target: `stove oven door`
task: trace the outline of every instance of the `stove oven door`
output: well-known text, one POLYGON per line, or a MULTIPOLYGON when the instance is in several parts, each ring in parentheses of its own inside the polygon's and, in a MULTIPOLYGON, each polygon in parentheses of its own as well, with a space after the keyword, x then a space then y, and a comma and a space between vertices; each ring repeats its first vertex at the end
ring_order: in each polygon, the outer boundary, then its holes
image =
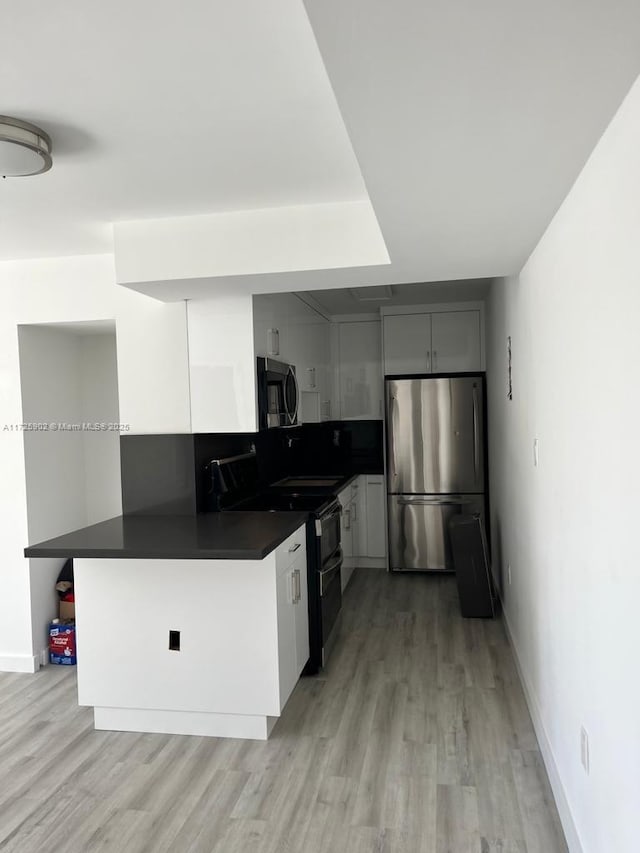
POLYGON ((341 526, 340 522, 342 510, 341 506, 336 500, 320 518, 316 520, 316 534, 320 539, 320 563, 324 564, 330 556, 335 554, 340 547, 341 541, 341 526))

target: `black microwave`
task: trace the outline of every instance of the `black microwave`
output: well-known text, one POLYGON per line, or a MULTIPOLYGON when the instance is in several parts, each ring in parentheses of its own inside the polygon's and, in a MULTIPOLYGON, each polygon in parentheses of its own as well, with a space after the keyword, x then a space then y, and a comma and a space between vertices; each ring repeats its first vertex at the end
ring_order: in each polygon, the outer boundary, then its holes
POLYGON ((295 366, 274 360, 270 358, 257 358, 259 429, 296 426, 298 422, 299 392, 296 376, 295 366))

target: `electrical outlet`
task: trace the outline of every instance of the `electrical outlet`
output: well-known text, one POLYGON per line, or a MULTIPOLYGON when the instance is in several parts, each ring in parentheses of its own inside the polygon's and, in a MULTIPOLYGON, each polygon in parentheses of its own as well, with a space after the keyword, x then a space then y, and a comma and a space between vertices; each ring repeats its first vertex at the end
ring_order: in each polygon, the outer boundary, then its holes
POLYGON ((507 569, 507 574, 508 584, 511 585, 512 579, 511 572, 511 568, 510 564, 508 564, 507 569))
POLYGON ((585 728, 581 726, 580 739, 580 744, 581 762, 586 773, 589 774, 590 767, 589 750, 589 739, 588 734, 585 728))

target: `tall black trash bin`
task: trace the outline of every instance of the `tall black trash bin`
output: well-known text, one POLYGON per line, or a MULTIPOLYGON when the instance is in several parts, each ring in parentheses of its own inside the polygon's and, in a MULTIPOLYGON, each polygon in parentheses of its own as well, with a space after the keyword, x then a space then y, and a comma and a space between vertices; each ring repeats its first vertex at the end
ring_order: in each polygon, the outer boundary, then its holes
POLYGON ((493 618, 496 614, 496 599, 491 572, 487 542, 482 519, 479 514, 453 516, 449 525, 450 537, 462 616, 469 618, 493 618))

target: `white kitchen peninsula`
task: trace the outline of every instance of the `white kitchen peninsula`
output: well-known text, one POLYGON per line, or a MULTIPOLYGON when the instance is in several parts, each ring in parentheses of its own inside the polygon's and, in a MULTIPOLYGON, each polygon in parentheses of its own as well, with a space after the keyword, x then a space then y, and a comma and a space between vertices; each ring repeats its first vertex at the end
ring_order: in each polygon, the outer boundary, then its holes
POLYGON ((305 515, 289 513, 222 513, 192 517, 127 517, 114 519, 27 549, 27 556, 74 556, 78 658, 78 703, 94 707, 96 729, 267 739, 309 657, 305 515))

